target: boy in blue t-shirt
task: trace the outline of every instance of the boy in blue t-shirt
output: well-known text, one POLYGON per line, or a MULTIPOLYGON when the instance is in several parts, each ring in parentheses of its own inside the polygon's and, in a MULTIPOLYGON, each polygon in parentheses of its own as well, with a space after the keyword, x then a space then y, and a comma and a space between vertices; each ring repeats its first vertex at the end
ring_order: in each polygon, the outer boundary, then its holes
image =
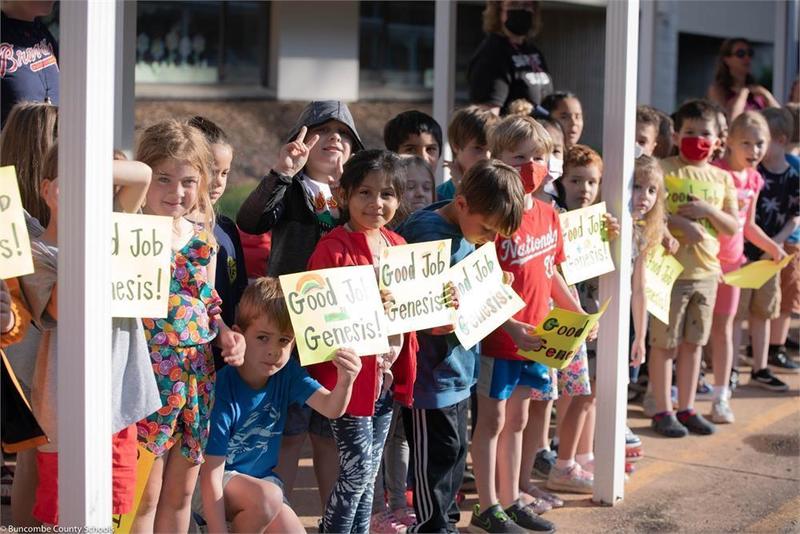
POLYGON ((206 459, 199 472, 201 503, 196 498, 194 509, 203 516, 211 532, 226 531, 226 522, 232 523, 234 530, 244 532, 303 532, 303 527, 293 510, 283 500, 282 482, 273 471, 277 462, 288 406, 292 403, 307 404, 328 418, 340 418, 350 400, 353 382, 361 367, 360 359, 349 349, 339 349, 332 361, 339 371, 335 388, 330 392, 307 374, 295 359, 289 359, 295 341, 288 312, 278 280, 264 276, 246 289, 239 304, 235 329, 243 333, 247 345, 244 364, 240 367, 226 366, 218 372, 215 389, 216 399, 211 416, 210 433, 205 453, 206 459))
MULTIPOLYGON (((471 387, 477 382, 477 350, 464 348, 453 333, 454 329, 451 325, 418 333, 417 378, 412 409, 403 411, 405 432, 408 438, 415 479, 414 504, 417 521, 407 532, 455 532, 460 515, 456 497, 462 482, 468 449, 467 416, 471 387)), ((397 230, 410 244, 441 239, 451 239, 451 266, 475 251, 475 246, 494 241, 497 235, 511 235, 519 228, 523 211, 523 189, 517 173, 509 170, 504 173, 498 161, 481 161, 472 167, 459 184, 453 200, 436 203, 412 214, 397 230)))

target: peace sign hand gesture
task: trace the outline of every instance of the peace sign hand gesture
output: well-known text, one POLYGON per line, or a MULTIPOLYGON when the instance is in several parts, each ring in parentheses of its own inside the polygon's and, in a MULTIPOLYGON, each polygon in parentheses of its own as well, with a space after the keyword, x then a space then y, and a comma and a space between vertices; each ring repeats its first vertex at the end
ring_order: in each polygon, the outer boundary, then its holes
POLYGON ((300 172, 305 165, 309 157, 310 151, 319 140, 319 135, 314 135, 306 141, 307 127, 303 126, 294 140, 281 147, 276 165, 273 170, 278 173, 288 176, 293 176, 300 172))

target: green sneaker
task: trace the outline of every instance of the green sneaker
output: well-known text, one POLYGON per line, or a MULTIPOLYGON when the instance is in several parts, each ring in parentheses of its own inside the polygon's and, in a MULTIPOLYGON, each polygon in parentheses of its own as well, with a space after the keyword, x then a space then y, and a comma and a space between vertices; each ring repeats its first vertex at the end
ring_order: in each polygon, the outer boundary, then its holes
POLYGON ((527 530, 516 524, 504 511, 499 504, 495 504, 480 514, 480 507, 476 503, 473 513, 472 518, 470 523, 471 531, 476 532, 499 533, 513 533, 518 534, 527 533, 527 530))

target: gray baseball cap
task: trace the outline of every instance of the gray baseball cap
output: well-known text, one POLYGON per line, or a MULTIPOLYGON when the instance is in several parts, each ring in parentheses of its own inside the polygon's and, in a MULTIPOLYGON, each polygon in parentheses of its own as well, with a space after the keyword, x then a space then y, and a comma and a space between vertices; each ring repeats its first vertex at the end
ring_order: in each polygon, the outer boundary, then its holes
POLYGON ((289 134, 287 141, 293 140, 297 135, 302 127, 305 126, 309 129, 322 124, 330 120, 336 120, 346 125, 351 132, 354 140, 353 153, 365 148, 357 131, 350 111, 346 104, 340 101, 330 100, 324 101, 312 101, 306 106, 289 134))

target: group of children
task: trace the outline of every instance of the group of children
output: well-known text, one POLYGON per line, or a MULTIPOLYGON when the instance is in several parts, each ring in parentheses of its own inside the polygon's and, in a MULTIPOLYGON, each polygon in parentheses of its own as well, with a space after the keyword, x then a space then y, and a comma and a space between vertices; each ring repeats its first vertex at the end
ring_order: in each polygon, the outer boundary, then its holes
MULTIPOLYGON (((456 111, 447 129, 453 160, 442 163, 442 127, 420 110, 401 113, 385 125, 385 149, 366 149, 346 104, 327 100, 308 104, 289 133, 272 168, 240 207, 236 223, 213 210, 224 191, 234 152, 223 130, 204 117, 159 122, 142 131, 133 162, 118 154, 113 164, 115 211, 166 216, 173 220, 170 296, 166 318, 114 319, 112 340, 114 513, 131 513, 138 444, 156 456, 134 519, 134 531, 187 532, 192 517, 211 531, 302 532, 304 528, 290 505, 302 447, 309 434, 322 509, 319 532, 456 532, 469 451, 478 497, 470 526, 484 532, 554 531, 555 526, 539 515, 565 503, 530 481, 535 472, 551 491, 593 492, 594 370, 618 355, 597 354, 594 332, 565 369, 556 371, 517 354, 542 346, 535 329, 553 306, 585 314, 598 311, 598 279, 568 286, 558 268, 565 258, 559 214, 598 203, 604 165, 598 152, 580 143, 583 121, 580 100, 567 91, 548 96, 541 105, 549 115, 533 117, 530 103, 515 102, 503 118, 474 105, 456 111), (451 239, 451 265, 492 241, 505 279, 527 305, 473 349, 462 347, 450 326, 389 337, 389 352, 361 358, 342 346, 331 361, 301 368, 278 276, 322 268, 369 265, 377 269, 385 246, 451 239), (249 281, 239 231, 254 235, 272 232, 267 276, 249 281), (443 163, 451 179, 436 187, 435 172, 443 163), (556 432, 551 441, 550 418, 555 404, 556 432)), ((767 367, 767 362, 797 368, 784 349, 790 314, 800 312, 797 256, 778 278, 745 295, 721 282, 719 276, 763 255, 777 261, 798 250, 798 159, 787 153, 793 118, 780 109, 743 113, 728 127, 720 110, 706 101, 689 101, 670 118, 647 107, 637 112, 637 156, 632 186, 633 249, 631 367, 648 364, 653 429, 668 437, 712 433, 715 427, 694 409, 703 346, 713 336, 714 423, 733 422, 728 385, 738 346, 736 319, 748 318, 753 360, 751 383, 779 392, 787 388, 767 367), (646 259, 661 244, 684 265, 672 292, 669 324, 649 320, 645 309, 646 259), (687 180, 711 184, 707 197, 666 202, 672 184, 687 180), (678 414, 672 414, 672 361, 677 365, 678 414), (712 159, 726 131, 722 157, 712 159)), ((38 339, 9 348, 13 368, 31 387, 32 413, 42 430, 29 436, 39 448, 18 453, 12 504, 14 524, 57 524, 57 423, 56 382, 58 180, 55 106, 24 103, 12 110, 2 134, 2 165, 15 165, 31 234, 35 271, 1 291, 3 340, 20 340, 28 310, 38 339)), ((628 464, 642 455, 640 439, 628 430, 626 440, 628 464)), ((606 213, 604 235, 614 240, 621 230, 616 217, 606 213)), ((450 285, 442 289, 447 306, 459 307, 459 293, 450 285)), ((381 291, 385 310, 395 306, 392 293, 381 291)))

